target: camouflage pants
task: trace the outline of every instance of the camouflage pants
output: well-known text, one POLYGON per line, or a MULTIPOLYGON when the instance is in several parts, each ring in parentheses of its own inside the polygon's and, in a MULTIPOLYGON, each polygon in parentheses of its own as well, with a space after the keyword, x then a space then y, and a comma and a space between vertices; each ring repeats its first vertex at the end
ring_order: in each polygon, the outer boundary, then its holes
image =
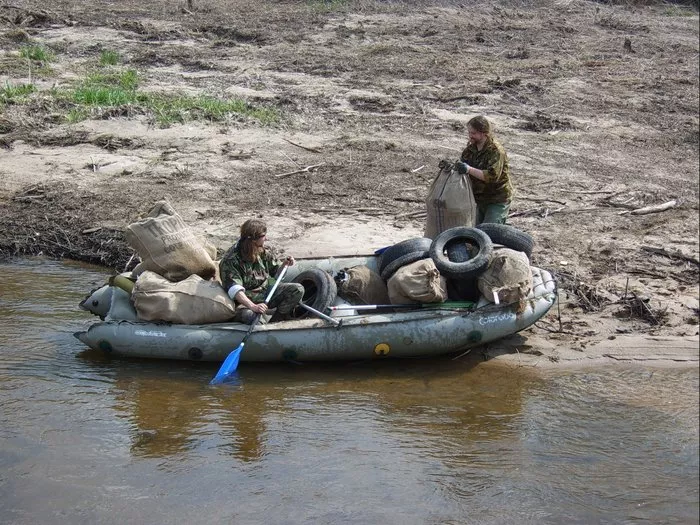
MULTIPOLYGON (((259 322, 262 324, 283 320, 289 316, 289 315, 300 302, 304 293, 304 289, 303 285, 296 283, 280 283, 268 304, 269 309, 275 309, 275 312, 271 319, 267 314, 261 317, 259 322)), ((257 314, 242 306, 237 308, 234 321, 252 325, 257 314)))
POLYGON ((492 203, 490 204, 477 204, 478 211, 477 214, 477 224, 486 223, 490 223, 505 224, 507 219, 510 208, 510 203, 492 203))

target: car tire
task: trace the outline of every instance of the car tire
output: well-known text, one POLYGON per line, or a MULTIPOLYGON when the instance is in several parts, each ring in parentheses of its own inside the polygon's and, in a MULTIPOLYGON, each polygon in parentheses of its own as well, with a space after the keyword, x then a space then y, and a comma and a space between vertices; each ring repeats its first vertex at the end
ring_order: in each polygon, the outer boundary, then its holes
POLYGON ((381 276, 385 268, 396 260, 406 255, 429 250, 432 243, 432 239, 425 237, 420 238, 413 238, 402 241, 386 248, 381 255, 381 258, 379 262, 379 273, 381 276))
POLYGON ((486 233, 478 229, 465 227, 455 227, 440 233, 434 240, 430 248, 429 253, 440 273, 447 278, 456 279, 464 279, 475 278, 482 274, 488 266, 493 250, 493 243, 486 233), (477 253, 466 261, 460 262, 451 261, 445 252, 446 246, 453 242, 467 242, 475 245, 478 249, 477 253))
POLYGON ((504 224, 490 223, 481 223, 475 227, 487 234, 493 243, 502 245, 513 250, 524 252, 530 260, 534 245, 534 240, 532 236, 527 233, 512 226, 504 224))
POLYGON ((430 255, 428 250, 423 250, 406 254, 394 260, 385 267, 381 274, 381 277, 385 282, 389 280, 399 268, 417 261, 429 258, 430 255))
MULTIPOLYGON (((301 284, 304 288, 304 294, 301 301, 308 306, 325 314, 328 307, 332 305, 337 296, 337 286, 331 275, 320 269, 315 268, 309 270, 303 271, 293 278, 291 282, 301 284)), ((309 317, 311 315, 309 311, 301 307, 296 307, 289 316, 293 319, 301 319, 309 317)))

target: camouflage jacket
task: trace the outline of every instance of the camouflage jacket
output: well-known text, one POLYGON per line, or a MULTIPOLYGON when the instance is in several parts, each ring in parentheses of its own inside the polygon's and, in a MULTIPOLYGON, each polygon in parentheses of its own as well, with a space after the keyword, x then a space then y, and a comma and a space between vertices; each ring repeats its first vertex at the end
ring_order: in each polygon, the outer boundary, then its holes
POLYGON ((461 155, 461 160, 473 167, 483 171, 486 180, 482 181, 471 177, 472 186, 475 199, 478 204, 508 203, 512 200, 513 188, 510 179, 508 157, 500 143, 492 139, 488 139, 482 150, 478 151, 476 145, 469 143, 461 155))
POLYGON ((223 287, 228 292, 232 286, 245 289, 245 293, 253 302, 258 303, 264 301, 268 288, 274 284, 276 275, 281 264, 271 252, 266 250, 253 262, 244 261, 236 243, 224 255, 219 264, 220 275, 223 287))

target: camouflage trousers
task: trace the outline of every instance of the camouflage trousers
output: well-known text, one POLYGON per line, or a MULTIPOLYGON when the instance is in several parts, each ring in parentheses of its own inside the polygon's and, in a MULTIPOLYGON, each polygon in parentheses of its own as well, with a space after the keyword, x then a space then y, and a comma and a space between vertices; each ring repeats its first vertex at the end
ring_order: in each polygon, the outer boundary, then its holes
POLYGON ((477 203, 478 212, 477 213, 477 224, 486 223, 490 223, 505 224, 507 219, 510 208, 510 203, 501 203, 479 204, 477 203))
MULTIPOLYGON (((290 314, 300 302, 304 294, 304 289, 303 285, 296 283, 280 283, 268 304, 268 311, 274 309, 275 313, 271 316, 268 314, 262 316, 259 322, 262 324, 284 320, 288 318, 290 314)), ((236 311, 234 321, 249 324, 253 323, 257 314, 245 307, 239 306, 236 311)))

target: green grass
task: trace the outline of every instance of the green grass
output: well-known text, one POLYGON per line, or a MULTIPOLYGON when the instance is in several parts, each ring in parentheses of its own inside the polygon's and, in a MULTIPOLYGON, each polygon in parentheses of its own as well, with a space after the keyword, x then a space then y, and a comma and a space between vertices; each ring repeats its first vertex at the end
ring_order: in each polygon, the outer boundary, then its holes
POLYGON ((100 55, 99 63, 103 66, 110 66, 120 64, 121 58, 118 52, 109 50, 103 50, 100 55))
POLYGON ((66 116, 66 121, 71 124, 80 122, 89 119, 91 115, 90 109, 85 107, 76 107, 69 110, 66 116))
POLYGON ((27 46, 23 46, 20 50, 20 56, 27 59, 38 62, 45 63, 50 62, 54 60, 54 54, 48 49, 42 45, 31 45, 27 46))
POLYGON ((28 98, 28 96, 36 91, 34 84, 23 84, 14 86, 6 83, 4 87, 0 89, 0 103, 13 102, 18 103, 28 98))
POLYGON ((117 72, 95 72, 90 74, 80 82, 81 87, 98 88, 110 88, 121 89, 127 91, 135 91, 138 86, 138 74, 136 70, 132 69, 129 69, 117 72))
MULTIPOLYGON (((88 75, 73 87, 50 90, 52 97, 64 107, 68 107, 66 121, 73 123, 104 114, 110 109, 131 106, 134 112, 149 115, 159 126, 163 127, 194 120, 217 122, 224 122, 236 116, 243 116, 254 119, 264 125, 271 125, 280 121, 281 116, 278 109, 254 106, 241 99, 220 99, 206 95, 196 96, 160 92, 156 93, 138 91, 139 80, 137 72, 132 69, 119 72, 94 72, 88 75)), ((12 94, 11 98, 17 98, 18 94, 12 94)))
POLYGON ((662 13, 664 16, 675 17, 691 17, 697 15, 697 12, 698 11, 686 6, 682 6, 672 5, 665 8, 662 13))
POLYGON ((240 99, 218 99, 207 96, 194 96, 159 94, 146 94, 140 102, 153 112, 156 122, 162 126, 167 126, 173 123, 181 123, 191 120, 204 120, 217 122, 224 121, 234 115, 241 115, 256 119, 263 125, 274 124, 280 120, 279 112, 271 108, 257 108, 240 99))

